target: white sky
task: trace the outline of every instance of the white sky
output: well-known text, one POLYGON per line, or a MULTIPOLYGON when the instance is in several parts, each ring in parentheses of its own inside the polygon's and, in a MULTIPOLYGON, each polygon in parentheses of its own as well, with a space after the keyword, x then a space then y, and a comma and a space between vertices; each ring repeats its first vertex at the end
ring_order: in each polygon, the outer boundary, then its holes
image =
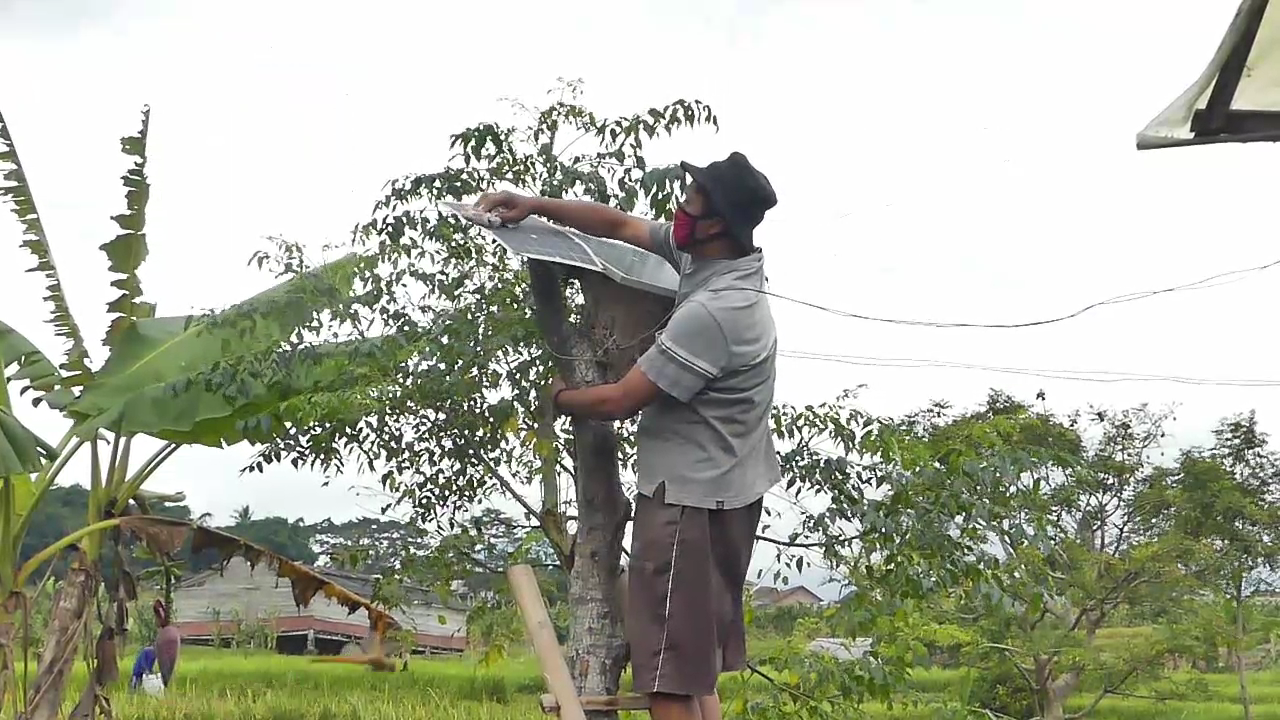
MULTIPOLYGON (((680 97, 703 99, 718 112, 724 130, 654 146, 651 162, 709 161, 741 149, 772 179, 781 201, 757 233, 775 292, 867 315, 969 322, 1014 322, 1058 315, 1112 295, 1169 286, 1275 259, 1265 170, 1275 168, 1280 152, 1271 144, 1136 152, 1134 134, 1203 70, 1238 0, 1081 0, 1073 3, 1002 0, 635 0, 623 12, 583 0, 465 3, 177 2, 170 0, 0 0, 0 43, 8 58, 0 101, 35 190, 74 311, 92 341, 102 337, 110 288, 100 245, 114 234, 109 217, 122 209, 120 137, 136 130, 142 104, 151 104, 149 258, 142 273, 146 295, 167 315, 223 306, 272 284, 245 264, 269 233, 313 244, 339 240, 369 212, 385 181, 402 173, 437 170, 447 158, 447 134, 504 112, 501 95, 538 102, 559 76, 585 78, 588 104, 601 113, 631 112, 680 97)), ((775 300, 781 346, 786 350, 947 360, 1007 367, 1097 369, 1215 378, 1280 378, 1260 325, 1277 300, 1276 269, 1223 287, 1100 309, 1073 321, 1036 329, 992 330, 909 328, 843 319, 775 300)), ((1027 397, 1043 387, 1053 407, 1179 403, 1172 448, 1203 441, 1218 417, 1254 407, 1269 430, 1280 420, 1280 389, 1056 381, 968 370, 871 368, 783 358, 777 394, 787 402, 819 401, 866 382, 865 406, 879 413, 899 413, 938 397, 971 404, 994 385, 1027 397)), ((185 491, 193 508, 223 520, 246 501, 261 515, 343 520, 362 513, 344 477, 323 489, 320 476, 277 467, 264 476, 236 476, 250 449, 184 449, 151 487, 185 491)), ((37 281, 7 210, 0 224, 0 304, 4 318, 52 354, 61 351, 47 327, 37 281)), ((55 438, 63 428, 58 418, 29 412, 22 417, 55 438)))

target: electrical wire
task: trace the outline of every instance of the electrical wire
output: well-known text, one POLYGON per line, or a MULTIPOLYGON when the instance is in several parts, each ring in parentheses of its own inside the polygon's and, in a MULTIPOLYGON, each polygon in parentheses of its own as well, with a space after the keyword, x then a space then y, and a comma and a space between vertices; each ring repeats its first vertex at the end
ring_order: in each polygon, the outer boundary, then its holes
MULTIPOLYGON (((1154 290, 1134 292, 1091 303, 1071 313, 1055 317, 1032 321, 1002 324, 992 323, 966 323, 884 318, 841 310, 777 293, 764 288, 747 286, 714 289, 709 292, 721 292, 739 290, 754 292, 835 315, 859 320, 919 327, 1008 329, 1037 327, 1066 321, 1102 307, 1132 302, 1170 293, 1211 289, 1235 282, 1244 274, 1261 272, 1280 265, 1280 259, 1260 265, 1225 271, 1195 281, 1154 290), (1225 282, 1215 282, 1228 278, 1236 278, 1225 282)), ((670 318, 675 311, 674 306, 655 326, 638 336, 622 343, 611 343, 601 352, 614 352, 632 347, 654 335, 670 318)), ((553 356, 568 360, 596 360, 600 357, 584 357, 564 355, 552 350, 553 356)), ((1159 375, 1148 379, 1176 381, 1159 375)), ((1011 369, 1026 374, 1040 371, 1018 369, 1011 369)), ((1199 385, 1199 379, 1185 379, 1199 385)), ((1114 373, 1126 375, 1135 375, 1131 373, 1114 373)))
MULTIPOLYGON (((1245 274, 1261 272, 1280 265, 1278 259, 1260 265, 1221 272, 1195 281, 1153 290, 1128 293, 1091 303, 1065 315, 1017 323, 990 323, 956 322, 886 318, 841 310, 773 292, 763 287, 743 286, 713 289, 709 292, 740 290, 756 292, 834 315, 866 321, 917 327, 1011 329, 1045 326, 1073 319, 1098 308, 1132 302, 1170 293, 1216 288, 1235 281, 1245 274)), ((1108 383, 1138 381, 1172 382, 1181 384, 1250 387, 1269 387, 1280 384, 1274 380, 1217 380, 1108 371, 1046 370, 977 365, 945 361, 807 353, 800 351, 779 351, 779 356, 800 359, 822 360, 852 365, 875 367, 934 367, 977 370, 1055 379, 1108 383)), ((610 343, 594 356, 570 356, 548 349, 557 358, 574 361, 598 361, 603 354, 633 347, 652 337, 671 318, 678 306, 674 305, 660 321, 647 331, 623 343, 610 343)), ((486 222, 463 214, 466 219, 483 227, 491 227, 493 218, 485 218, 486 222)))
POLYGON ((1049 379, 1101 383, 1138 382, 1164 382, 1188 385, 1235 387, 1280 387, 1280 379, 1218 379, 1099 370, 1045 369, 993 366, 942 360, 880 357, 784 350, 779 350, 778 356, 792 359, 824 361, 863 367, 896 368, 936 368, 974 370, 1019 375, 1049 379))
POLYGON ((920 327, 1010 329, 1043 326, 1073 319, 1098 308, 1141 300, 1169 293, 1217 288, 1234 281, 1214 283, 1225 278, 1264 271, 1280 265, 1280 258, 1265 264, 1223 272, 1192 282, 1153 290, 1130 293, 1091 303, 1073 312, 1064 315, 1031 321, 1012 323, 986 323, 954 322, 885 318, 846 311, 756 288, 745 288, 803 306, 840 316, 866 321, 920 327))

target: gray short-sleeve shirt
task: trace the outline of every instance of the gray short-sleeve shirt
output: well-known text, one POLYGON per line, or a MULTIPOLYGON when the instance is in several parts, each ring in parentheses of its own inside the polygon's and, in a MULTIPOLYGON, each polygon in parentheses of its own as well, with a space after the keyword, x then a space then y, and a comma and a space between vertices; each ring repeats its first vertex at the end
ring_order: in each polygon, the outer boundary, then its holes
POLYGON ((649 496, 663 482, 668 503, 713 509, 730 509, 748 505, 763 496, 781 477, 771 431, 771 413, 776 373, 776 331, 765 288, 762 253, 738 259, 697 260, 673 247, 670 223, 654 223, 650 231, 653 248, 681 274, 674 313, 652 347, 638 360, 638 367, 666 393, 644 410, 639 423, 637 469, 639 491, 649 496))

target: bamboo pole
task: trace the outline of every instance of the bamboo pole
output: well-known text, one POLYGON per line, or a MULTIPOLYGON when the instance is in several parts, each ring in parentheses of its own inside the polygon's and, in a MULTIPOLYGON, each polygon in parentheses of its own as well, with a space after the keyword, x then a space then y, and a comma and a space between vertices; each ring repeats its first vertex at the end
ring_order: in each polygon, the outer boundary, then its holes
MULTIPOLYGON (((648 696, 633 694, 623 694, 616 696, 583 696, 579 698, 581 704, 585 711, 639 711, 648 710, 650 705, 648 696)), ((542 695, 540 700, 543 712, 550 715, 556 715, 559 711, 559 706, 553 694, 547 693, 542 695)))
POLYGON ((515 565, 508 569, 508 578, 548 688, 556 702, 561 720, 586 720, 584 709, 573 684, 569 669, 558 642, 542 595, 532 568, 527 565, 515 565))

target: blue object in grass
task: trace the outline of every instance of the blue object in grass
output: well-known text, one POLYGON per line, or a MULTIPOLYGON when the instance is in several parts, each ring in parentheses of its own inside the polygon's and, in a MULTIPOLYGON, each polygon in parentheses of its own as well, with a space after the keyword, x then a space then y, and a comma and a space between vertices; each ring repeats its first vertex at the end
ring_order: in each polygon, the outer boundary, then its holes
POLYGON ((138 654, 134 664, 130 685, 130 689, 137 689, 141 684, 144 675, 154 673, 154 669, 156 661, 156 650, 151 646, 146 646, 141 649, 138 654))

